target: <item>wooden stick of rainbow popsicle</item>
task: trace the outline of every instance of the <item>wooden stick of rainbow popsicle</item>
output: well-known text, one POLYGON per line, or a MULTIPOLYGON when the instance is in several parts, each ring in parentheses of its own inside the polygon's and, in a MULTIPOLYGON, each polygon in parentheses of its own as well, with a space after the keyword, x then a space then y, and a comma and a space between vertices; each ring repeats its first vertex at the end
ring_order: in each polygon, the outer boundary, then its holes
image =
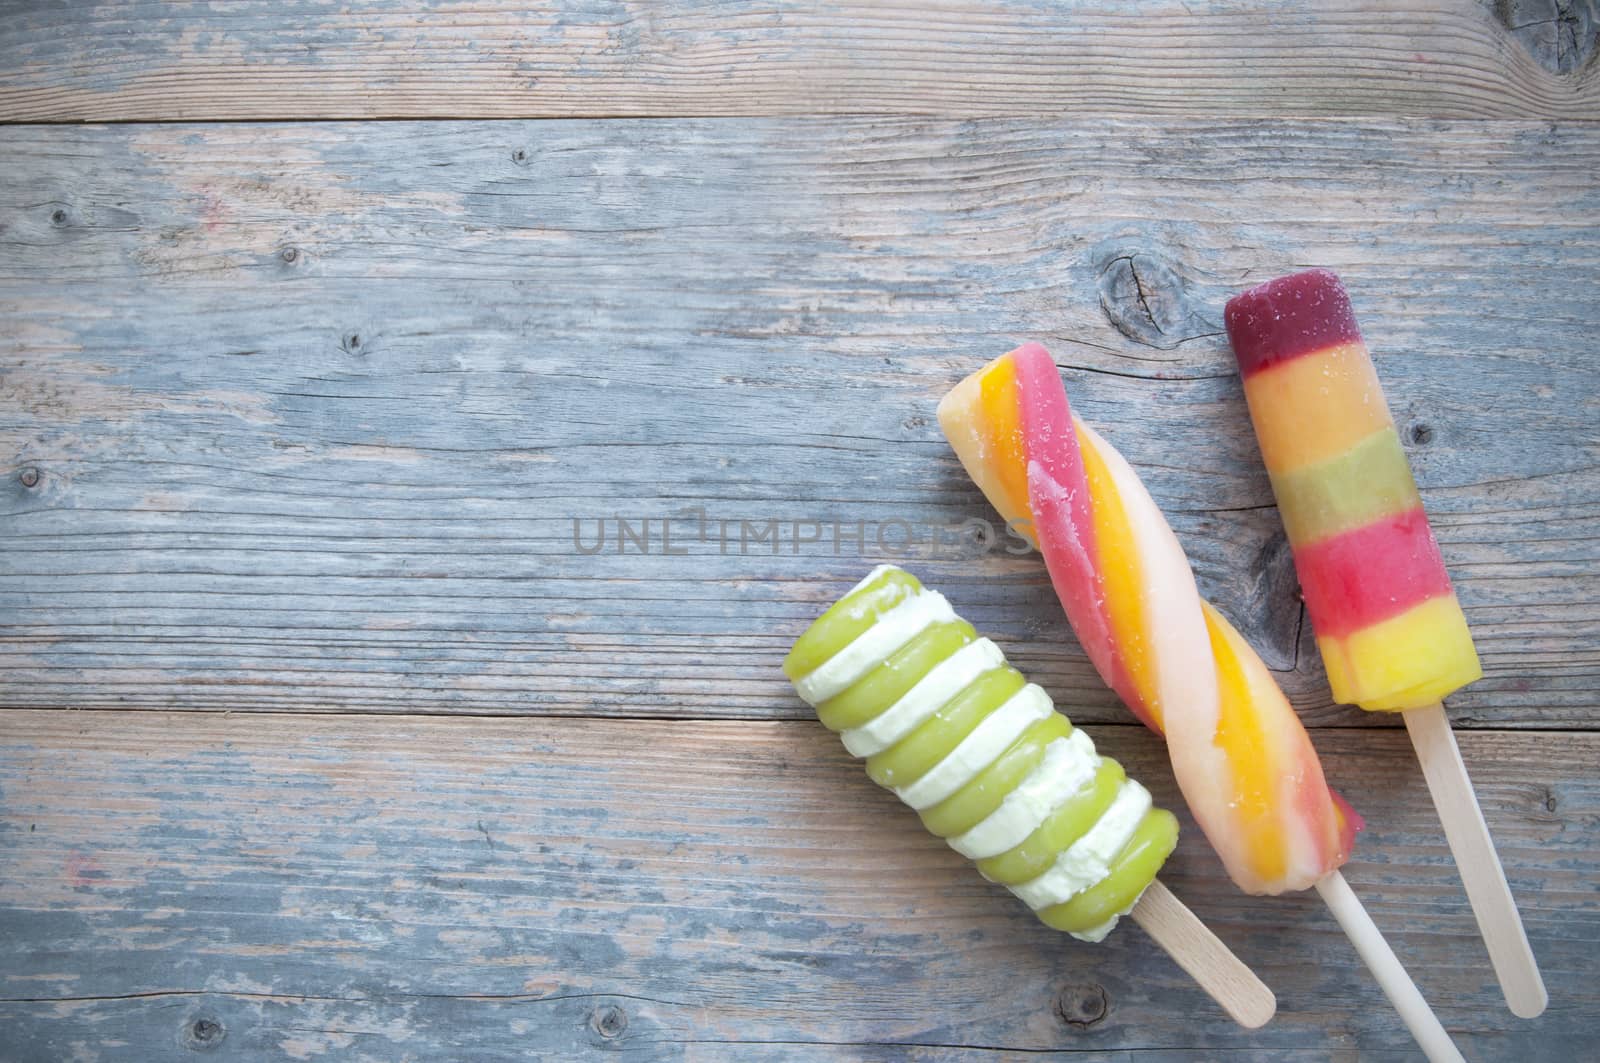
POLYGON ((896 566, 876 568, 806 629, 784 660, 783 670, 826 727, 838 733, 851 754, 865 759, 868 775, 918 812, 926 828, 976 864, 982 875, 1024 899, 1046 925, 1087 941, 1100 942, 1124 913, 1132 917, 1240 1024, 1254 1029, 1275 1012, 1273 993, 1155 877, 1176 844, 1178 822, 1113 760, 1096 754, 1093 742, 1056 710, 1047 694, 1008 665, 1001 651, 953 612, 947 600, 896 566))
POLYGON ((1041 345, 1029 344, 1000 357, 958 384, 939 405, 939 423, 968 472, 1009 525, 1029 534, 1039 548, 1072 626, 1100 674, 1143 721, 1165 736, 1176 779, 1192 812, 1237 885, 1250 894, 1270 894, 1316 887, 1431 1060, 1458 1060, 1459 1053, 1337 871, 1347 859, 1361 820, 1328 786, 1309 736, 1259 657, 1217 611, 1201 600, 1184 552, 1142 483, 1118 452, 1072 413, 1055 364, 1041 345))
POLYGON ((1313 270, 1277 279, 1230 299, 1224 314, 1260 447, 1292 548, 1302 591, 1335 699, 1374 711, 1402 712, 1506 1000, 1515 1015, 1534 1018, 1549 1000, 1508 884, 1440 700, 1482 674, 1466 621, 1455 596, 1382 390, 1343 285, 1332 272, 1313 270))

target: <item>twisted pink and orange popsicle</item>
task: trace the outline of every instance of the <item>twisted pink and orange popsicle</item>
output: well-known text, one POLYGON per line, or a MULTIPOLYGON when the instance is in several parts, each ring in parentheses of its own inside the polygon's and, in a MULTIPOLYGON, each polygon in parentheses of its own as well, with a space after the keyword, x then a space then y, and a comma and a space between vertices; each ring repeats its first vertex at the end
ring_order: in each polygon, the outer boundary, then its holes
POLYGON ((1224 319, 1241 371, 1250 413, 1291 545, 1304 596, 1335 699, 1371 710, 1401 710, 1508 1004, 1519 1017, 1538 1016, 1549 998, 1440 699, 1482 676, 1467 624, 1450 582, 1376 374, 1342 282, 1328 270, 1312 270, 1272 280, 1229 300, 1224 319))
POLYGON ((1237 884, 1251 894, 1273 894, 1310 887, 1347 860, 1360 819, 1327 785, 1309 737, 1263 663, 1225 619, 1200 598, 1184 552, 1141 482, 1118 452, 1072 414, 1056 367, 1043 347, 1030 343, 988 364, 954 388, 938 407, 941 426, 969 473, 1007 521, 1038 544, 1072 625, 1098 671, 1139 718, 1166 737, 1175 775, 1196 818, 1237 884))
POLYGON ((1193 814, 1237 885, 1249 893, 1266 894, 1316 887, 1431 1060, 1462 1058, 1337 869, 1347 860, 1360 819, 1326 784, 1321 765, 1305 730, 1260 658, 1218 612, 1200 598, 1185 553, 1137 476, 1113 447, 1073 415, 1054 362, 1041 345, 1027 344, 995 360, 957 385, 938 406, 940 424, 965 468, 1009 525, 1028 535, 1039 547, 1070 622, 1098 671, 1140 719, 1165 736, 1175 776, 1193 814))

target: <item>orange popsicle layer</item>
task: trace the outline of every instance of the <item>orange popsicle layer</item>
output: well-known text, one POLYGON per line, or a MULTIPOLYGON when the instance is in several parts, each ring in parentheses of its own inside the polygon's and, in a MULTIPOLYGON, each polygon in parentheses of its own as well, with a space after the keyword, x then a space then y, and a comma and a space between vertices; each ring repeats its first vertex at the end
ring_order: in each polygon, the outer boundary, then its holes
POLYGON ((1130 522, 1104 460, 1074 417, 1074 431, 1081 450, 1093 506, 1097 564, 1103 581, 1105 598, 1120 659, 1132 685, 1137 709, 1160 728, 1162 719, 1148 647, 1139 560, 1130 530, 1130 522))
POLYGON ((1377 375, 1362 343, 1356 341, 1285 361, 1251 374, 1243 383, 1263 457, 1269 472, 1279 475, 1339 456, 1369 436, 1393 424, 1377 375))

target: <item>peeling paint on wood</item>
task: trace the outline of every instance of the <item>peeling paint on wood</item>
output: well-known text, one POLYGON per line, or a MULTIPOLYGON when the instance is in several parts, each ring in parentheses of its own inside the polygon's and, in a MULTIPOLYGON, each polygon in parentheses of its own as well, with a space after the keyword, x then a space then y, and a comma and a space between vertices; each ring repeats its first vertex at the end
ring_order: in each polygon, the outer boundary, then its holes
POLYGON ((60 121, 427 117, 460 118, 922 113, 960 116, 1032 114, 1422 115, 1442 117, 1594 118, 1600 106, 1600 71, 1592 62, 1593 4, 1528 0, 1236 4, 1221 0, 1074 0, 1044 4, 1029 0, 866 3, 665 5, 633 0, 568 0, 539 6, 507 0, 462 0, 333 6, 311 0, 276 0, 272 3, 102 5, 90 17, 74 5, 12 5, 0 25, 0 121, 60 121))
MULTIPOLYGON (((15 1058, 138 1060, 164 1057, 169 1045, 217 1046, 226 1059, 581 1058, 621 1049, 649 1058, 782 1058, 862 1058, 901 1045, 937 1050, 1117 1050, 1214 1056, 1249 1047, 1266 1058, 1330 1058, 1393 1051, 1406 1035, 1342 935, 1312 895, 1253 900, 1234 890, 1191 822, 1163 877, 1278 991, 1280 1016, 1260 1032, 1235 1028, 1133 924, 1094 947, 1042 930, 1021 906, 929 836, 814 723, 704 722, 12 711, 0 734, 0 934, 9 944, 0 979, 0 1022, 15 1058), (1104 999, 1102 1016, 1087 1015, 1083 993, 1104 999)), ((1505 1012, 1404 733, 1327 731, 1317 734, 1331 780, 1350 795, 1371 824, 1346 872, 1471 1059, 1579 1059, 1600 999, 1590 972, 1600 929, 1594 894, 1600 791, 1592 778, 1600 737, 1467 733, 1461 741, 1551 989, 1552 1009, 1530 1024, 1505 1012)), ((1139 727, 1100 727, 1096 740, 1168 804, 1176 799, 1158 741, 1139 727)))
POLYGON ((940 439, 931 411, 944 389, 983 361, 1028 338, 1051 345, 1076 403, 1138 466, 1193 556, 1203 588, 1251 636, 1314 725, 1372 725, 1372 717, 1331 705, 1216 313, 1231 291, 1310 263, 1338 268, 1354 293, 1489 675, 1451 702, 1462 726, 1594 726, 1600 501, 1593 357, 1600 125, 1406 121, 948 121, 863 119, 11 128, 1 131, 0 294, 0 664, 10 705, 791 718, 802 713, 774 666, 790 638, 869 564, 895 554, 945 590, 1082 719, 1124 720, 1067 631, 1038 559, 983 546, 990 512, 940 439))
MULTIPOLYGON (((0 1061, 272 1060, 968 1060, 1041 1052, 1155 1061, 1399 1059, 1409 1040, 1342 936, 1312 897, 1250 900, 1229 886, 1192 824, 1163 877, 1279 991, 1278 1021, 1240 1032, 1132 925, 1096 949, 1048 933, 870 786, 790 692, 775 666, 791 638, 871 562, 895 557, 944 589, 1079 721, 1124 720, 1065 627, 1036 557, 1016 556, 939 438, 932 406, 952 381, 1024 338, 1052 346, 1077 404, 1140 468, 1192 554, 1202 586, 1261 648, 1315 732, 1331 778, 1369 819, 1348 874, 1471 1059, 1569 1063, 1593 1049, 1600 831, 1596 388, 1600 72, 1593 5, 1554 0, 1245 6, 1219 0, 666 7, 627 0, 356 4, 0 5, 0 121, 158 121, 155 125, 0 128, 0 967, 0 1061), (1451 709, 1553 999, 1535 1024, 1505 1013, 1404 733, 1330 703, 1217 320, 1228 293, 1306 264, 1335 267, 1349 280, 1489 671, 1451 709), (578 121, 308 121, 544 117, 578 121)), ((1170 805, 1176 800, 1157 740, 1134 726, 1099 726, 1096 738, 1170 805)))

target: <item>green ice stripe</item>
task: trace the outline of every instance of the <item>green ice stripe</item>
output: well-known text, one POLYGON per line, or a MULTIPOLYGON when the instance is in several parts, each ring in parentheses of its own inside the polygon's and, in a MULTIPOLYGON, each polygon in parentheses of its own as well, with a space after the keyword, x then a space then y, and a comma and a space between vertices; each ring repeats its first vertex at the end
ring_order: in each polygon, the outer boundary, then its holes
POLYGON ((1302 546, 1367 525, 1376 520, 1415 509, 1421 503, 1408 462, 1395 429, 1391 425, 1363 439, 1341 456, 1270 478, 1291 545, 1302 546))

